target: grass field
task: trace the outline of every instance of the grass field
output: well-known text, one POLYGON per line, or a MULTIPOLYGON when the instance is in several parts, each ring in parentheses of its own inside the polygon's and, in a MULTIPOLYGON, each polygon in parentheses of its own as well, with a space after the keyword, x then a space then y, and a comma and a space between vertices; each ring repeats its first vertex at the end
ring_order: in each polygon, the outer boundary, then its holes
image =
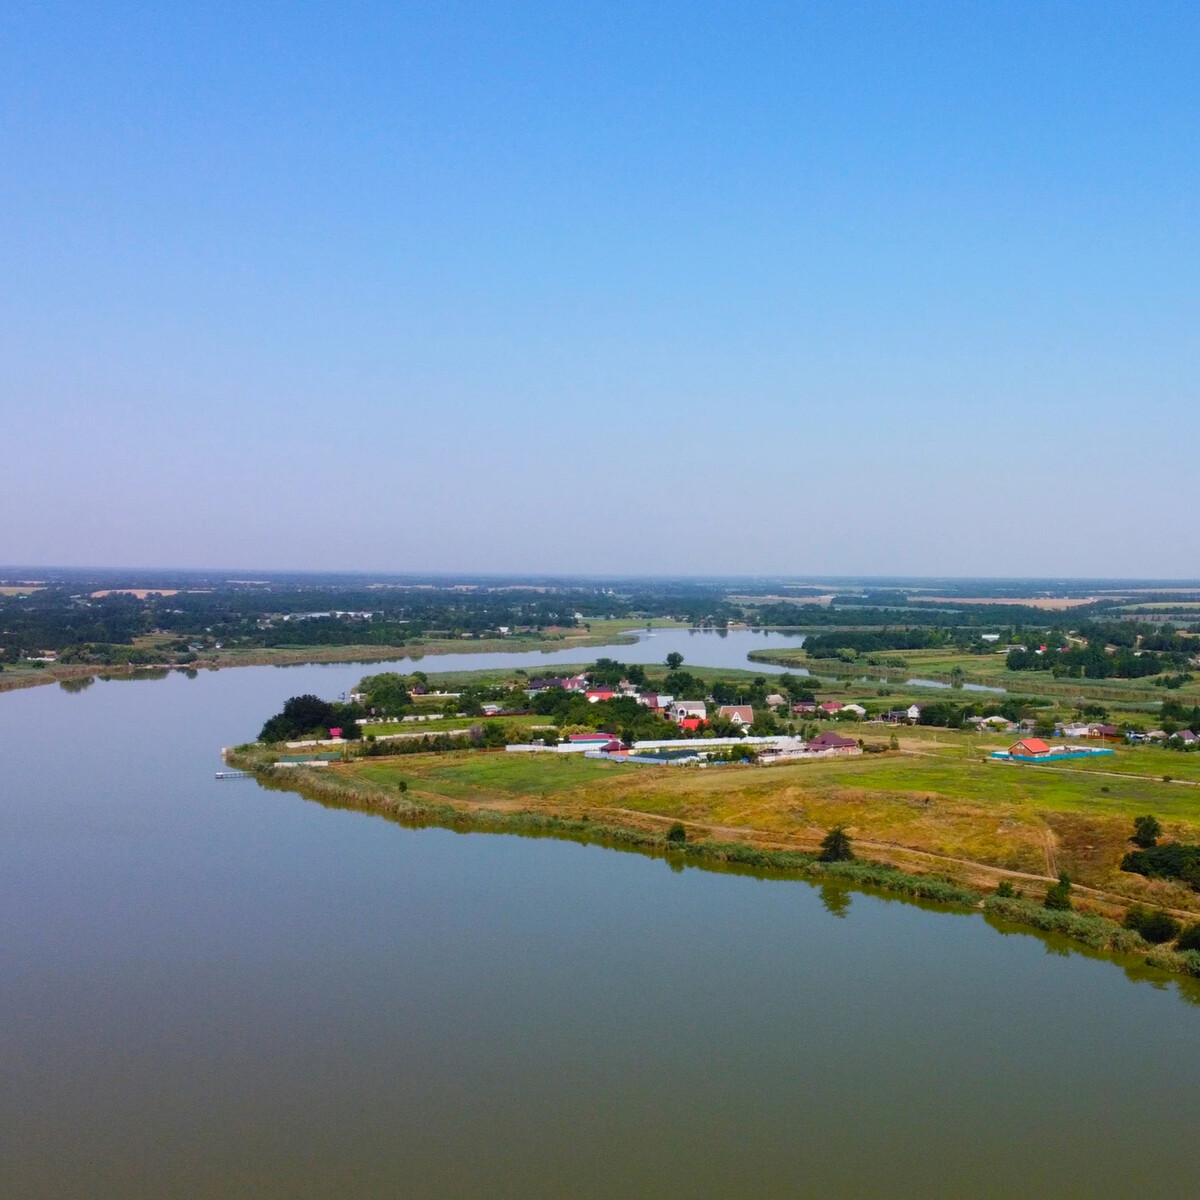
POLYGON ((1135 816, 1156 813, 1171 839, 1200 841, 1200 785, 1162 781, 1162 763, 1169 755, 1176 779, 1200 781, 1200 759, 1149 748, 1123 749, 1102 765, 1062 763, 1041 767, 990 761, 986 752, 1003 741, 937 730, 901 730, 901 753, 812 761, 774 767, 727 766, 706 768, 640 767, 568 756, 469 752, 363 759, 328 769, 357 783, 393 795, 402 780, 415 800, 470 810, 537 813, 662 831, 670 821, 681 820, 698 836, 778 848, 813 849, 830 826, 845 824, 865 856, 913 870, 935 871, 976 887, 993 887, 1003 871, 1013 873, 1029 895, 1040 897, 1046 881, 1065 869, 1077 883, 1098 890, 1097 903, 1139 900, 1200 914, 1200 897, 1182 886, 1124 873, 1118 869, 1135 816))
MULTIPOLYGON (((902 686, 908 678, 924 678, 948 683, 955 668, 962 671, 966 682, 1001 688, 1012 694, 1047 697, 1067 701, 1090 699, 1116 708, 1127 705, 1135 710, 1158 704, 1166 697, 1200 704, 1200 677, 1180 689, 1168 690, 1155 686, 1147 680, 1054 678, 1048 671, 1007 671, 1004 654, 973 655, 956 653, 948 649, 884 651, 872 656, 877 659, 877 665, 868 665, 864 659, 852 664, 826 659, 809 660, 802 650, 754 651, 753 658, 758 661, 805 668, 822 675, 857 677, 864 674, 877 675, 902 686), (902 659, 904 667, 888 665, 902 659)), ((962 700, 979 700, 982 694, 956 689, 953 696, 962 700)))

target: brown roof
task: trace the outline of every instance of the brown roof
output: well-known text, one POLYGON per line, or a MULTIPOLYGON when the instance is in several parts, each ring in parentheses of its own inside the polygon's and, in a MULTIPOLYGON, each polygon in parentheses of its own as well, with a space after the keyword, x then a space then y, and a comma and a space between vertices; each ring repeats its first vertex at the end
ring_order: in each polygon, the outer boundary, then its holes
POLYGON ((810 750, 817 750, 850 747, 858 744, 853 738, 845 737, 833 732, 824 732, 809 741, 805 747, 810 750))

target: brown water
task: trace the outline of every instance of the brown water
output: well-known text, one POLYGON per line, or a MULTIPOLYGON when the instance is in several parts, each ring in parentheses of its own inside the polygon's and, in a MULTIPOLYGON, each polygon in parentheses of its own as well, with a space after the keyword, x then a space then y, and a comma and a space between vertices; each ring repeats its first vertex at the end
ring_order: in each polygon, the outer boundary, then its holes
POLYGON ((0 696, 0 1194, 6 1197, 1183 1197, 1200 1194, 1200 1009, 1173 983, 1131 980, 1119 966, 990 929, 980 917, 948 915, 866 895, 670 867, 659 859, 551 840, 410 830, 238 782, 214 782, 218 746, 244 739, 285 696, 310 689, 332 696, 360 677, 360 667, 246 669, 145 683, 101 682, 74 696, 50 687, 0 696))

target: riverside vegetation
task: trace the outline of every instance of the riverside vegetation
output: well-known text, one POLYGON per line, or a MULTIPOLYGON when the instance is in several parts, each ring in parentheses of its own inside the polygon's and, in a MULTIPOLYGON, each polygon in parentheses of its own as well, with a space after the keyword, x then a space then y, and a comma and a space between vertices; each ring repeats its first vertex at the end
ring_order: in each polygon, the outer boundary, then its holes
MULTIPOLYGON (((470 719, 469 728, 393 742, 364 739, 343 748, 343 760, 319 770, 276 771, 279 748, 264 743, 237 748, 228 759, 268 783, 329 803, 378 812, 400 821, 605 841, 698 864, 829 878, 934 902, 984 909, 991 921, 1062 935, 1094 950, 1139 957, 1159 968, 1200 976, 1200 898, 1187 875, 1170 867, 1200 841, 1200 757, 1184 755, 1169 781, 1160 767, 1170 752, 1159 747, 1121 745, 1111 760, 1028 766, 992 762, 987 752, 1002 739, 924 724, 891 728, 875 755, 773 766, 638 767, 572 756, 489 753, 511 739, 528 740, 529 726, 506 730, 512 718, 470 719)), ((550 740, 582 717, 617 732, 629 717, 618 700, 592 704, 559 696, 539 697, 550 740)), ((386 696, 401 709, 434 711, 446 699, 413 694, 387 674, 363 680, 364 695, 386 696)), ((529 705, 519 678, 461 684, 456 704, 478 705, 485 694, 529 705)), ((718 680, 709 672, 705 688, 757 696, 765 680, 718 680)), ((824 690, 823 681, 793 677, 789 686, 810 693, 824 690)), ((839 727, 871 736, 867 723, 839 723, 839 727)), ((349 710, 331 708, 325 715, 345 720, 349 710)), ((651 667, 648 684, 665 676, 651 667)), ((267 722, 268 738, 282 729, 267 722)), ((666 672, 685 674, 676 662, 666 672)))

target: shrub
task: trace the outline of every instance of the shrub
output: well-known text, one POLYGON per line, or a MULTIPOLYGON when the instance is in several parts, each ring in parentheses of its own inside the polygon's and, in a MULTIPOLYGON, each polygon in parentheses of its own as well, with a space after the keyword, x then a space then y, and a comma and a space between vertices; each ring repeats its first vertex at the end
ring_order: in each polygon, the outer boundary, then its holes
POLYGON ((1073 906, 1070 896, 1071 892, 1071 883, 1068 875, 1064 872, 1060 874, 1058 882, 1049 888, 1042 905, 1049 910, 1066 911, 1072 910, 1073 906))
POLYGON ((1134 825, 1134 834, 1129 839, 1144 849, 1156 846, 1158 837, 1162 834, 1162 826, 1154 815, 1146 815, 1135 818, 1134 825))
POLYGON ((1135 904, 1127 912, 1124 923, 1125 927, 1136 931, 1148 942, 1155 944, 1162 944, 1173 940, 1180 932, 1180 923, 1163 910, 1149 911, 1144 906, 1135 904))
POLYGON ((1200 951, 1200 921, 1190 926, 1180 934, 1175 948, 1179 951, 1200 951))
POLYGON ((686 830, 682 823, 674 822, 669 829, 666 835, 666 839, 668 843, 676 845, 685 843, 687 839, 686 830))
POLYGON ((1012 898, 1017 894, 1010 880, 1005 879, 1000 882, 996 890, 995 895, 1002 898, 1012 898))
POLYGON ((1121 870, 1152 877, 1170 878, 1183 880, 1194 888, 1200 888, 1200 845, 1172 842, 1130 852, 1122 858, 1121 870))

